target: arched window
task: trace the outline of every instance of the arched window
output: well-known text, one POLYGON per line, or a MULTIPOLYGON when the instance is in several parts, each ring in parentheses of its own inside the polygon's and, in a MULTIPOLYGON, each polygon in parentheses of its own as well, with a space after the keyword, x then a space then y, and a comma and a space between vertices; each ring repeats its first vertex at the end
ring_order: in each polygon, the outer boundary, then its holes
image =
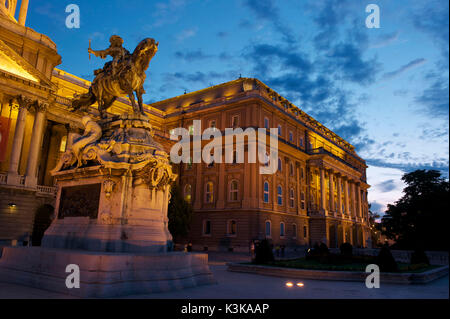
POLYGON ((283 203, 283 196, 282 187, 279 185, 277 188, 277 202, 279 206, 280 204, 280 207, 283 203))
POLYGON ((280 225, 280 237, 284 237, 285 235, 285 226, 284 222, 281 222, 280 225))
POLYGON ((229 197, 230 201, 238 201, 238 197, 239 185, 238 181, 234 180, 230 183, 229 197))
POLYGON ((229 220, 227 224, 227 234, 230 235, 236 235, 237 231, 237 225, 235 220, 229 220))
POLYGON ((213 182, 207 182, 206 185, 205 198, 205 202, 208 203, 213 203, 214 199, 214 186, 213 182))
POLYGON ((290 191, 289 195, 290 207, 293 208, 294 208, 295 204, 295 193, 293 188, 291 188, 290 191))
POLYGON ((269 220, 265 222, 265 236, 268 238, 272 237, 271 236, 271 220, 270 222, 269 220))
POLYGON ((269 201, 269 184, 266 180, 264 183, 264 190, 263 188, 264 194, 264 203, 268 203, 269 201))
POLYGON ((192 186, 190 184, 186 184, 184 190, 184 198, 187 202, 191 203, 192 197, 192 186))

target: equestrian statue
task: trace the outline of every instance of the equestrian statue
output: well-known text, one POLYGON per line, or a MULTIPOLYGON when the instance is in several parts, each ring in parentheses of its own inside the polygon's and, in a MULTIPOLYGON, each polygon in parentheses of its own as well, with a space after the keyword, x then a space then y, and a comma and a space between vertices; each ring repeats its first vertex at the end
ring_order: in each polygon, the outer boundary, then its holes
POLYGON ((72 112, 81 109, 86 109, 97 101, 101 118, 106 118, 106 111, 113 103, 117 98, 128 95, 132 106, 134 114, 140 114, 144 115, 143 101, 142 97, 145 92, 143 85, 146 78, 145 72, 147 69, 151 60, 155 55, 158 49, 158 42, 151 38, 146 38, 139 43, 132 54, 123 47, 123 39, 115 34, 110 39, 110 47, 104 50, 91 50, 90 44, 88 49, 89 55, 93 54, 97 57, 104 59, 108 56, 112 56, 113 60, 105 64, 103 68, 94 71, 95 78, 87 93, 77 96, 72 102, 72 112), (137 101, 136 105, 134 93, 136 93, 137 101))

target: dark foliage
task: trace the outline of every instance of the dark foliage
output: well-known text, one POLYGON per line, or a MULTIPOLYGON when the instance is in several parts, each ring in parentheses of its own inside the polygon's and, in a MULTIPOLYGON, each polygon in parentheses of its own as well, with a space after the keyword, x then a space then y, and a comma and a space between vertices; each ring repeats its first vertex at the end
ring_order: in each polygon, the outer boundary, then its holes
POLYGON ((342 256, 349 257, 351 258, 353 254, 353 248, 351 244, 349 243, 342 243, 340 247, 340 251, 342 256))
POLYGON ((181 191, 178 185, 174 184, 171 189, 171 198, 168 207, 168 216, 169 220, 168 227, 173 237, 174 242, 178 243, 186 238, 188 234, 190 229, 190 225, 193 213, 192 206, 184 199, 181 191))
POLYGON ((402 179, 407 185, 403 191, 405 195, 393 205, 389 204, 386 213, 382 219, 382 228, 383 232, 387 237, 396 241, 395 249, 414 249, 420 245, 425 250, 441 250, 448 251, 450 247, 447 235, 447 229, 449 222, 449 203, 448 199, 449 191, 449 182, 441 177, 441 172, 434 170, 417 170, 413 172, 405 174, 402 179))
POLYGON ((398 271, 398 267, 397 263, 392 255, 388 245, 384 245, 380 250, 378 257, 376 259, 376 263, 379 267, 381 272, 396 272, 398 271))
POLYGON ((419 247, 415 249, 411 256, 410 263, 411 264, 425 264, 430 265, 429 259, 422 248, 419 247))
POLYGON ((263 264, 274 261, 274 258, 270 243, 267 239, 264 239, 255 245, 255 257, 253 262, 257 264, 263 264))

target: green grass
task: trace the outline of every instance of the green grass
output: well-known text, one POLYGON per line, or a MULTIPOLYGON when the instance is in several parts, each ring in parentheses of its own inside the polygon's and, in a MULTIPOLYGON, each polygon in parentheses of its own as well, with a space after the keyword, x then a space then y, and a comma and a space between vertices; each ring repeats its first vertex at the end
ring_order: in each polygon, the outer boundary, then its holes
MULTIPOLYGON (((335 264, 327 263, 322 263, 317 260, 307 260, 304 258, 298 258, 298 259, 275 261, 264 264, 267 266, 282 267, 298 269, 322 270, 337 271, 365 271, 367 265, 375 262, 357 260, 344 263, 335 264)), ((424 264, 414 264, 414 265, 402 263, 398 263, 399 271, 401 273, 418 273, 433 269, 437 267, 424 264)))

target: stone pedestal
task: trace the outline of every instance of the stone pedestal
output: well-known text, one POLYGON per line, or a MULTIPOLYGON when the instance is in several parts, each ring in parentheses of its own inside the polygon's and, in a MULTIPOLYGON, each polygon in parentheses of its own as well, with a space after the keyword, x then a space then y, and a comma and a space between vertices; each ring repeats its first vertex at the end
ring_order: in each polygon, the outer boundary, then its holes
POLYGON ((170 193, 170 183, 177 177, 172 172, 167 155, 153 139, 151 127, 146 117, 126 114, 116 118, 104 120, 98 123, 87 117, 83 118, 85 133, 72 141, 71 148, 62 157, 53 173, 57 181, 58 191, 55 210, 58 216, 43 236, 42 247, 24 248, 5 248, 0 263, 0 280, 86 297, 105 297, 156 292, 195 286, 200 284, 215 283, 208 266, 206 254, 191 254, 170 252, 172 245, 172 237, 168 230, 167 212, 170 193), (65 282, 67 275, 66 266, 75 263, 80 269, 80 288, 67 288, 65 282))

